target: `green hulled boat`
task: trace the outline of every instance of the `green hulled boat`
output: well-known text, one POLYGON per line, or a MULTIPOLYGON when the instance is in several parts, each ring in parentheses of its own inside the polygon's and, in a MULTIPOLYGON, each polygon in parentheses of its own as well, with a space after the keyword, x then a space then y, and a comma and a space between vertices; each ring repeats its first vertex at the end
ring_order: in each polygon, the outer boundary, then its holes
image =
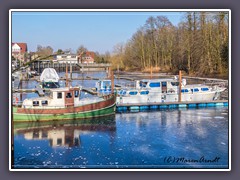
POLYGON ((100 97, 86 98, 81 99, 80 97, 81 91, 81 87, 66 87, 62 88, 50 89, 50 96, 40 97, 28 99, 24 100, 21 107, 13 106, 12 111, 12 118, 14 122, 39 121, 66 120, 64 119, 81 119, 97 117, 113 114, 115 113, 116 105, 116 98, 115 94, 111 94, 100 97))

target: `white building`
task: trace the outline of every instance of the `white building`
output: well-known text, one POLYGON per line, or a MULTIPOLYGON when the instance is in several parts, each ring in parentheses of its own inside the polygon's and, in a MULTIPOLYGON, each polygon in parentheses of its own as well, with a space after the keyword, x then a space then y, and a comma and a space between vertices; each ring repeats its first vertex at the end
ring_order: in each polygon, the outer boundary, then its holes
POLYGON ((27 44, 25 43, 12 43, 12 56, 16 59, 20 60, 21 61, 26 61, 27 59, 26 55, 27 51, 27 44))
POLYGON ((78 56, 75 54, 60 54, 62 55, 57 55, 56 58, 57 62, 62 63, 70 63, 75 64, 73 63, 78 63, 78 56))

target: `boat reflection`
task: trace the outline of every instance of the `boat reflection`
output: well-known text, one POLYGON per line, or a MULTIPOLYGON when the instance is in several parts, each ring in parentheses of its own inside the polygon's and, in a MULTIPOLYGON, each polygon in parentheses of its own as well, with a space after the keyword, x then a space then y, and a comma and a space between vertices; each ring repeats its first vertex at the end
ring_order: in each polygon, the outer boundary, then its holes
POLYGON ((97 118, 82 120, 72 120, 56 121, 42 122, 14 123, 14 134, 15 136, 19 135, 23 135, 24 139, 29 140, 49 140, 49 145, 52 147, 59 147, 63 146, 68 147, 80 146, 81 142, 80 137, 81 134, 85 134, 93 132, 104 132, 108 133, 113 134, 115 133, 116 129, 115 115, 105 116, 106 117, 97 118))

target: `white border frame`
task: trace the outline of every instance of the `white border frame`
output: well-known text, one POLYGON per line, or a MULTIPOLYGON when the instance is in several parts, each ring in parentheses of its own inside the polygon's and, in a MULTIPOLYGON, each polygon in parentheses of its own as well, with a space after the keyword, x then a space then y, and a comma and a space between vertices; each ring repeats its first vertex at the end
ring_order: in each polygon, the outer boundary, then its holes
POLYGON ((9 89, 11 86, 11 90, 9 92, 9 171, 231 171, 231 10, 229 9, 10 9, 9 12, 9 89), (97 12, 127 12, 125 11, 132 12, 182 12, 201 11, 214 12, 223 11, 227 11, 229 14, 229 68, 228 89, 229 87, 228 100, 229 132, 229 137, 228 141, 229 145, 228 149, 229 151, 229 169, 141 169, 104 169, 80 169, 82 168, 76 169, 11 169, 12 161, 12 149, 11 145, 12 131, 12 83, 11 79, 12 73, 11 56, 12 48, 11 50, 12 36, 12 12, 28 12, 32 11, 39 12, 72 12, 76 11, 83 12, 90 12, 88 11, 97 12))

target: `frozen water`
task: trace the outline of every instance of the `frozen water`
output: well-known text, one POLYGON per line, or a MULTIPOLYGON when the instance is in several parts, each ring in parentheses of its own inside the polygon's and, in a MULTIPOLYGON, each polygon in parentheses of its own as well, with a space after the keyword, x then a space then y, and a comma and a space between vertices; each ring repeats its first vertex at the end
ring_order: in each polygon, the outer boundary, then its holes
MULTIPOLYGON (((38 133, 36 126, 33 132, 30 127, 24 131, 17 130, 14 139, 14 165, 21 167, 28 167, 33 165, 37 168, 42 166, 49 168, 56 166, 63 168, 75 167, 80 168, 98 167, 100 166, 117 168, 135 167, 172 168, 201 168, 205 166, 215 168, 220 166, 223 167, 228 167, 228 108, 222 107, 216 108, 208 108, 180 110, 162 111, 131 113, 116 114, 116 116, 96 122, 90 120, 85 122, 88 124, 66 124, 66 126, 58 126, 56 125, 47 127, 45 133, 49 130, 55 129, 56 131, 61 130, 61 136, 57 133, 54 137, 42 139, 24 138, 29 134, 38 133), (217 163, 200 165, 196 163, 187 163, 169 164, 163 161, 165 157, 184 157, 190 159, 197 159, 204 155, 206 158, 211 159, 219 155, 221 160, 217 163), (75 131, 79 132, 79 136, 74 136, 75 131)), ((44 130, 44 127, 40 127, 39 130, 44 130)))

